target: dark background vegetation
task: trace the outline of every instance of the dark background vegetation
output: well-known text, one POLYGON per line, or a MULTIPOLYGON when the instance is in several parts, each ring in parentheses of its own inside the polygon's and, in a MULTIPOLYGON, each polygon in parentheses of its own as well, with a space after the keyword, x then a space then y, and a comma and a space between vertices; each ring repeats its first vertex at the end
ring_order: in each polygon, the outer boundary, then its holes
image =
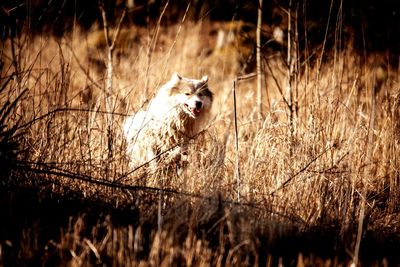
MULTIPOLYGON (((371 52, 385 52, 392 63, 397 64, 400 45, 400 1, 361 0, 323 1, 318 0, 288 1, 264 1, 263 14, 265 22, 270 25, 284 26, 285 14, 283 10, 287 10, 291 2, 291 9, 298 11, 299 38, 304 38, 306 32, 308 37, 308 45, 319 45, 323 41, 329 18, 329 32, 327 45, 333 45, 328 41, 333 39, 334 28, 338 24, 343 25, 345 35, 343 41, 352 41, 355 48, 362 53, 371 52)), ((133 1, 133 5, 126 1, 108 1, 88 0, 84 1, 68 0, 56 0, 52 1, 44 0, 20 1, 4 0, 0 5, 0 31, 2 38, 10 34, 17 34, 24 24, 32 33, 49 32, 60 36, 66 31, 70 31, 75 23, 87 29, 101 22, 98 4, 104 4, 109 19, 114 22, 123 8, 127 7, 128 11, 125 23, 130 23, 142 25, 151 24, 156 21, 167 1, 156 0, 152 1, 133 1)), ((187 18, 197 21, 207 18, 213 21, 229 21, 233 19, 256 23, 258 1, 234 1, 230 0, 204 1, 181 1, 175 0, 168 3, 169 7, 166 11, 164 23, 175 23, 182 17, 189 2, 192 5, 187 18)), ((300 46, 304 44, 300 40, 300 46)))

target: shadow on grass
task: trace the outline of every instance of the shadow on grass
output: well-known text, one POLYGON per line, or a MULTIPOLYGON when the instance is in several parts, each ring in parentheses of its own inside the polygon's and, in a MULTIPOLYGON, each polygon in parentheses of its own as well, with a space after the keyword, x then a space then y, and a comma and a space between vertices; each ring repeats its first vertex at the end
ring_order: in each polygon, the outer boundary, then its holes
MULTIPOLYGON (((138 201, 132 204, 120 207, 98 200, 90 200, 74 192, 69 192, 61 196, 45 190, 29 188, 11 188, 1 187, 0 192, 0 213, 3 218, 0 222, 0 243, 1 247, 0 262, 3 266, 20 265, 44 265, 49 266, 66 264, 76 259, 85 248, 85 244, 92 244, 93 248, 87 251, 85 256, 80 258, 80 263, 93 265, 100 264, 115 265, 115 259, 118 255, 118 250, 123 250, 131 263, 151 260, 157 233, 157 200, 153 199, 146 203, 138 201), (137 240, 133 246, 128 245, 132 228, 137 240), (110 242, 112 251, 105 249, 110 242)), ((352 238, 348 236, 341 240, 338 227, 333 224, 315 227, 309 227, 264 214, 249 207, 238 207, 232 204, 214 203, 203 203, 189 204, 189 199, 181 200, 163 210, 163 229, 172 241, 162 239, 163 245, 184 250, 189 236, 194 236, 212 252, 207 264, 215 265, 219 261, 228 265, 233 250, 241 264, 265 266, 268 262, 274 266, 281 262, 292 267, 300 262, 311 265, 349 263, 351 258, 352 238)), ((381 265, 386 261, 394 265, 400 263, 400 257, 397 250, 400 245, 400 238, 398 234, 389 234, 367 231, 363 237, 361 251, 361 261, 363 265, 381 265)), ((171 264, 185 264, 186 255, 173 256, 171 264)), ((164 254, 159 252, 160 262, 164 254)))

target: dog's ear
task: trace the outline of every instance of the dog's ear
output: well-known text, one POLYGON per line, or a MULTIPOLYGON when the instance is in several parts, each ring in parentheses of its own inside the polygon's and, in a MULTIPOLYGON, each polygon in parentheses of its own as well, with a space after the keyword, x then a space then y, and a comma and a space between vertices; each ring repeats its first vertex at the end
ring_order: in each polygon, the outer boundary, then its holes
POLYGON ((171 77, 170 81, 174 83, 180 82, 179 81, 183 78, 176 72, 174 72, 171 77))
POLYGON ((203 76, 201 79, 201 83, 205 84, 206 83, 208 82, 208 76, 206 75, 207 76, 203 76))

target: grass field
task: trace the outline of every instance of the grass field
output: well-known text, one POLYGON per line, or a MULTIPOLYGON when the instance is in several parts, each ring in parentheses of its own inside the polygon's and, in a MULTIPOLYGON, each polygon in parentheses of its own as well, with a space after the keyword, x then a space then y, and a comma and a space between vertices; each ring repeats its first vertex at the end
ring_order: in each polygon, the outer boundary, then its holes
POLYGON ((263 115, 258 116, 256 76, 245 79, 243 57, 248 57, 252 50, 244 42, 238 24, 223 25, 235 37, 217 48, 212 22, 195 23, 185 22, 175 26, 150 29, 135 27, 122 29, 113 55, 112 84, 106 74, 107 50, 102 29, 85 32, 77 28, 61 37, 23 34, 6 40, 1 46, 0 131, 1 200, 0 265, 34 264, 85 266, 91 265, 140 266, 178 265, 189 266, 236 266, 251 265, 344 266, 359 260, 359 265, 394 266, 399 265, 400 185, 400 96, 399 71, 388 64, 383 53, 358 54, 350 45, 337 45, 328 51, 321 47, 310 48, 307 55, 292 54, 288 70, 285 52, 263 53, 263 115), (215 96, 211 120, 204 133, 193 141, 190 147, 190 165, 182 175, 146 175, 142 167, 130 168, 122 131, 122 121, 143 106, 174 71, 189 77, 209 76, 209 85, 215 96), (234 80, 237 104, 233 102, 234 80))

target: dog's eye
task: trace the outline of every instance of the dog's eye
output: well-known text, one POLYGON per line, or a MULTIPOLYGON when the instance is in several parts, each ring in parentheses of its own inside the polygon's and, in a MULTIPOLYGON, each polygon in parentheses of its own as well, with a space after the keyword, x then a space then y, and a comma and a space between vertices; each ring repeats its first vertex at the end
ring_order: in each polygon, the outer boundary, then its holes
POLYGON ((191 94, 189 93, 185 93, 186 96, 189 96, 191 94))

